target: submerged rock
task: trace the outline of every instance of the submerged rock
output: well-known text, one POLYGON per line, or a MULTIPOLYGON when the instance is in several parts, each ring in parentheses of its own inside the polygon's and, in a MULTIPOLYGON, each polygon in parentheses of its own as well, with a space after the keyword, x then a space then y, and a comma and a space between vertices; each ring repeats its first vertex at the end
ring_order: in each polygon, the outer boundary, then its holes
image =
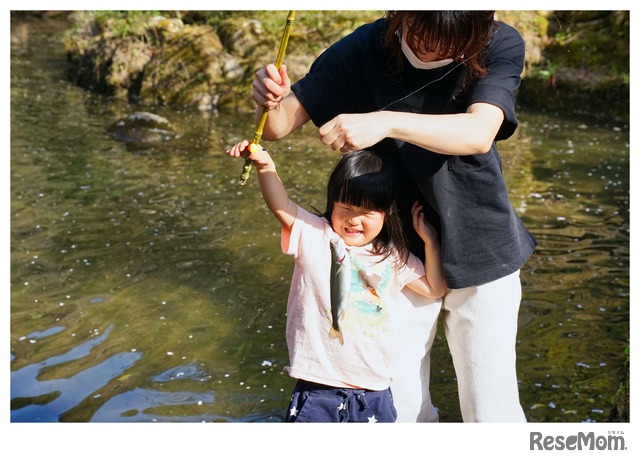
POLYGON ((134 112, 110 125, 107 131, 114 139, 124 142, 137 148, 143 148, 158 145, 178 137, 177 132, 168 119, 152 113, 146 112, 134 112))

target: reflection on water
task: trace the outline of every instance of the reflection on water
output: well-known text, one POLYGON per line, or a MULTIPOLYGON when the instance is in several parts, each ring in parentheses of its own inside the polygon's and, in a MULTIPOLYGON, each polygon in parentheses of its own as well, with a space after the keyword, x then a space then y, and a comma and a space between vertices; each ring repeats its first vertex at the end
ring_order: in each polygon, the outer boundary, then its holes
MULTIPOLYGON (((49 380, 40 380, 41 376, 46 377, 48 372, 52 371, 54 367, 73 362, 89 356, 93 348, 100 344, 107 338, 113 327, 109 327, 104 333, 89 340, 75 347, 64 354, 52 356, 43 361, 34 364, 30 364, 18 370, 12 372, 11 379, 12 421, 41 421, 46 422, 59 420, 60 414, 73 408, 111 379, 123 374, 134 365, 141 355, 137 353, 121 353, 113 355, 104 361, 81 370, 66 378, 56 378, 49 380)), ((38 342, 37 338, 32 335, 28 337, 30 343, 38 342)))
MULTIPOLYGON (((140 108, 84 93, 64 80, 65 63, 59 43, 49 40, 47 26, 23 24, 12 36, 11 85, 11 420, 17 422, 55 421, 138 422, 281 422, 294 382, 282 371, 288 360, 284 336, 286 298, 292 262, 280 253, 278 224, 264 206, 254 177, 243 188, 237 184, 242 162, 226 158, 224 149, 253 133, 252 115, 208 114, 164 108, 141 108, 166 116, 178 129, 179 137, 164 144, 136 150, 110 138, 105 130, 115 121, 140 108)), ((623 377, 629 330, 629 135, 627 127, 522 112, 518 136, 502 145, 504 168, 514 204, 541 245, 522 272, 524 291, 518 342, 518 369, 522 402, 530 422, 606 421, 611 399, 623 377)), ((286 141, 268 145, 293 200, 306 207, 323 207, 325 177, 336 158, 319 144, 311 127, 304 128, 286 141)), ((443 421, 459 421, 455 378, 444 337, 439 333, 433 352, 432 391, 443 421)))

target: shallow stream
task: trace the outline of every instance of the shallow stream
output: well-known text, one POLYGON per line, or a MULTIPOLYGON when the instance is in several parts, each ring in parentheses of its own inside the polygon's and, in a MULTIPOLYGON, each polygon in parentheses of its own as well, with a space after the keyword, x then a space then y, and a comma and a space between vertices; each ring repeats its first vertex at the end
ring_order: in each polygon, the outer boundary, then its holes
MULTIPOLYGON (((254 132, 252 115, 212 113, 166 108, 141 108, 88 93, 66 81, 60 24, 17 22, 11 25, 11 289, 11 422, 201 422, 281 422, 294 382, 282 371, 288 360, 284 336, 286 299, 292 262, 279 252, 279 228, 263 204, 254 175, 243 188, 237 184, 242 162, 228 158, 223 150, 254 132), (145 149, 133 148, 108 136, 107 129, 117 119, 140 109, 167 117, 178 128, 179 138, 145 149)), ((500 147, 512 202, 540 245, 522 272, 524 292, 517 349, 521 399, 529 422, 606 422, 612 398, 624 376, 629 330, 629 128, 621 123, 584 120, 522 110, 518 134, 500 147)), ((266 145, 275 155, 283 179, 293 200, 306 207, 323 207, 325 178, 336 157, 317 141, 313 128, 307 127, 285 141, 266 145)), ((444 422, 460 422, 455 377, 442 331, 435 342, 432 364, 432 396, 444 422)))

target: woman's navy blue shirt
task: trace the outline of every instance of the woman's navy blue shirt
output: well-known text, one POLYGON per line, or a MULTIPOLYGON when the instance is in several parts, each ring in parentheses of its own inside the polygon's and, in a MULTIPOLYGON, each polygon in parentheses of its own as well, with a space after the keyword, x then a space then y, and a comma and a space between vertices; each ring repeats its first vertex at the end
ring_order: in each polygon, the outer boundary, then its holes
MULTIPOLYGON (((443 67, 430 70, 414 69, 406 60, 400 72, 391 72, 390 58, 382 43, 388 23, 385 18, 359 28, 327 49, 312 65, 307 75, 292 86, 293 90, 316 126, 320 126, 341 113, 364 113, 383 110, 430 114, 450 114, 466 112, 468 106, 477 102, 489 103, 503 109, 504 120, 495 140, 505 140, 513 134, 518 124, 515 108, 514 92, 519 85, 524 59, 524 41, 515 29, 501 22, 486 50, 485 61, 488 75, 473 82, 465 91, 460 91, 467 72, 466 65, 455 62, 443 67)), ((399 140, 386 140, 379 146, 384 147, 384 155, 391 157, 401 173, 405 220, 409 219, 410 204, 417 198, 424 204, 428 219, 439 230, 444 274, 449 288, 462 288, 483 284, 508 275, 520 269, 534 251, 537 242, 526 229, 510 202, 502 173, 501 159, 495 141, 490 151, 484 154, 463 156, 441 155, 399 140)), ((425 252, 419 245, 411 249, 420 257, 425 252)), ((411 223, 405 221, 407 233, 413 233, 411 223)))

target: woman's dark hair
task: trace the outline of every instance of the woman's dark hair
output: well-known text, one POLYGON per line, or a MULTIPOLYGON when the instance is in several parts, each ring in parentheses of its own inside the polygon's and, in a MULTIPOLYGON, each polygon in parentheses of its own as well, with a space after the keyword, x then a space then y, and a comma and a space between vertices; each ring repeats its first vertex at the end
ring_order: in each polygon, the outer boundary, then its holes
POLYGON ((465 86, 477 78, 486 75, 486 68, 484 62, 484 50, 492 38, 496 25, 494 18, 495 11, 387 11, 386 16, 389 25, 384 39, 386 47, 396 61, 392 64, 398 73, 402 68, 403 55, 397 33, 403 27, 407 27, 408 44, 412 50, 423 53, 429 51, 434 51, 444 58, 452 58, 457 62, 464 61, 468 69, 465 86))
POLYGON ((335 202, 343 203, 385 213, 383 228, 380 233, 372 242, 374 253, 383 255, 384 260, 396 249, 402 263, 406 262, 409 252, 397 205, 397 187, 396 174, 390 163, 372 151, 366 150, 358 150, 344 155, 338 160, 329 177, 327 188, 327 201, 325 211, 322 216, 330 222, 335 202))

